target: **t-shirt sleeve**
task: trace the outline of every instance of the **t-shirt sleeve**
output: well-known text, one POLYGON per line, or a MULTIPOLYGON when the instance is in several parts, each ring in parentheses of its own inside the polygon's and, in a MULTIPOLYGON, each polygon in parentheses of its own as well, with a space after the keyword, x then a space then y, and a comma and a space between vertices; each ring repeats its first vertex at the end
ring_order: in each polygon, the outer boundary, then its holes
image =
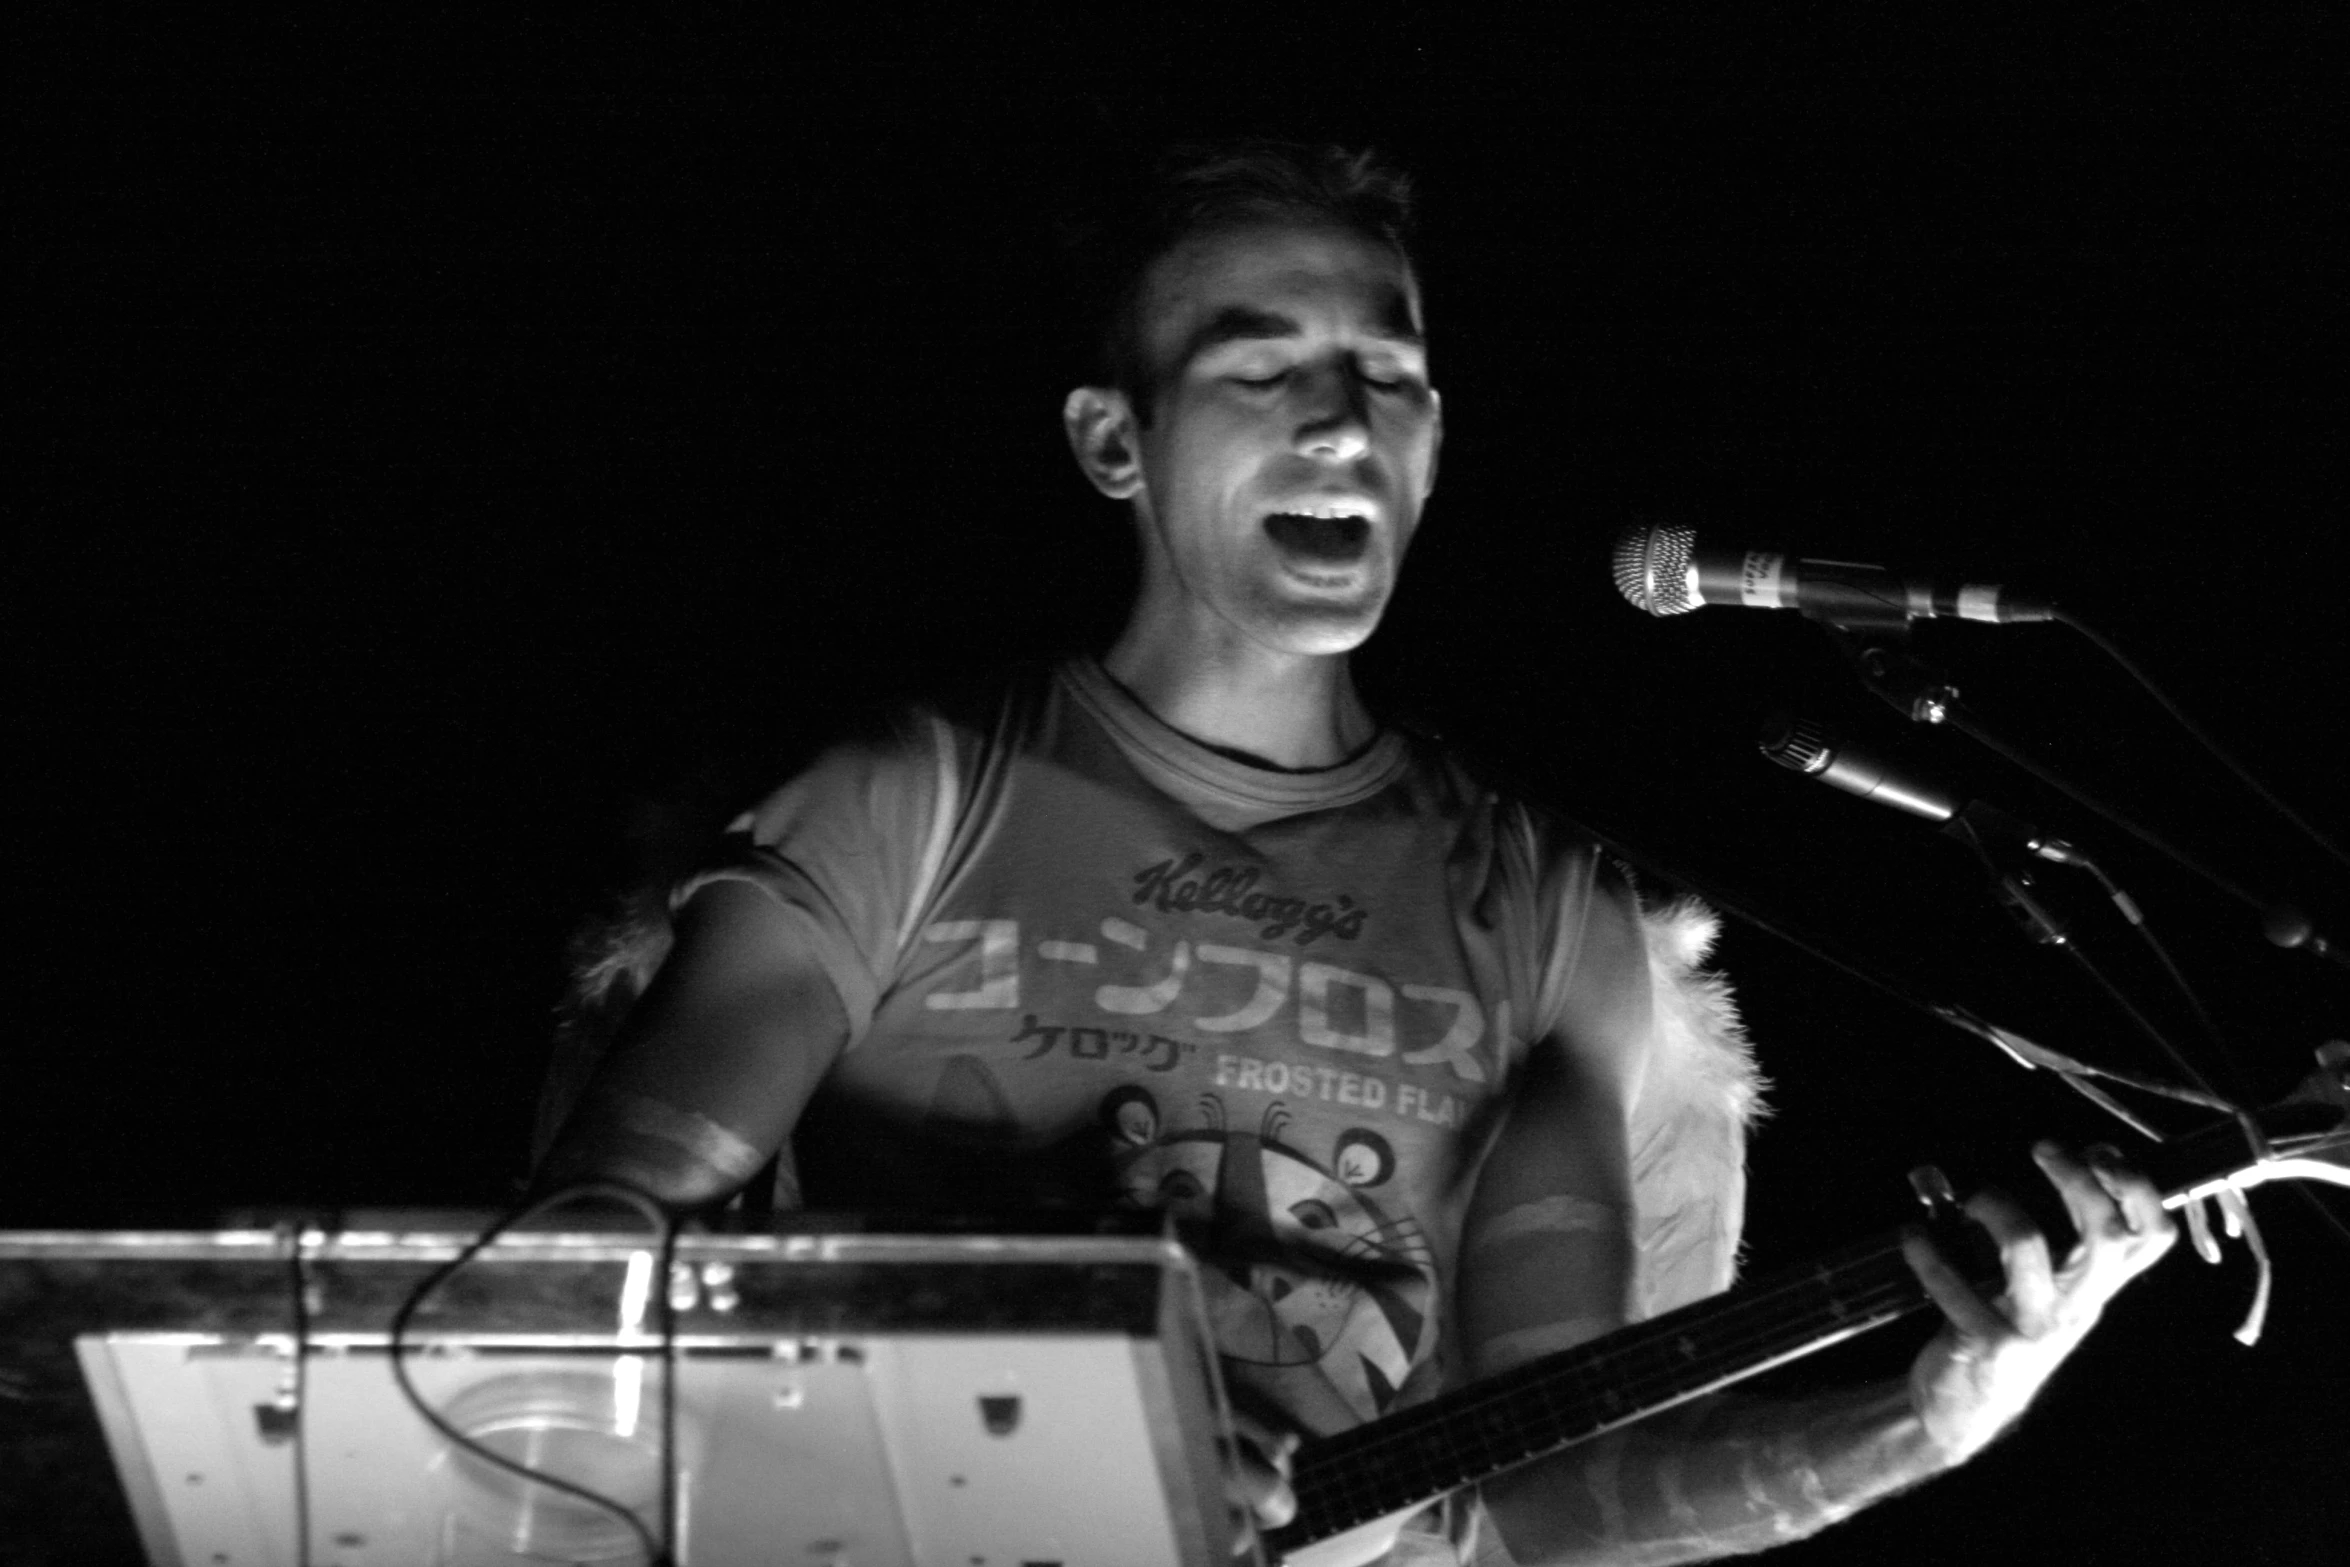
POLYGON ((917 912, 935 882, 953 824, 955 743, 947 723, 933 715, 916 713, 877 737, 840 744, 732 823, 716 858, 673 889, 672 909, 712 881, 744 881, 770 896, 792 917, 838 993, 854 1041, 868 1026, 917 912))
POLYGON ((1629 898, 1629 890, 1591 842, 1570 834, 1556 823, 1527 814, 1520 828, 1532 907, 1526 925, 1533 939, 1526 959, 1533 978, 1528 1039, 1543 1039, 1559 1027, 1583 961, 1586 931, 1596 900, 1614 894, 1629 898))
POLYGON ((1584 932, 1600 900, 1611 900, 1641 924, 1641 957, 1650 989, 1652 1021, 1626 1129, 1634 1191, 1635 1293, 1638 1316, 1648 1318, 1726 1288, 1733 1279, 1742 1233, 1746 1132, 1760 1110, 1763 1085, 1727 982, 1703 967, 1719 928, 1713 913, 1691 898, 1650 906, 1615 861, 1587 843, 1536 824, 1528 829, 1533 865, 1536 990, 1534 1039, 1556 1029, 1584 961, 1584 932))

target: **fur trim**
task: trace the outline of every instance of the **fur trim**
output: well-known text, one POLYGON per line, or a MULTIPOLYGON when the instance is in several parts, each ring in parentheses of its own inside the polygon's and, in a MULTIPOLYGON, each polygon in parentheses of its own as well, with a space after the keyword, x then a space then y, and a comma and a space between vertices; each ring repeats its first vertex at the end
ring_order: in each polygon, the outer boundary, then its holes
POLYGON ((632 809, 625 838, 628 865, 616 883, 628 889, 580 921, 566 944, 568 980, 557 1005, 552 1051, 534 1122, 531 1158, 533 1168, 544 1158, 626 1018, 668 956, 675 938, 667 899, 669 891, 713 851, 726 817, 713 807, 716 787, 704 786, 678 803, 640 802, 632 809))
POLYGON ((1652 978, 1654 1038, 1629 1127, 1635 1190, 1637 1247, 1636 1308, 1643 1319, 1726 1289, 1735 1277, 1743 1221, 1745 1133, 1763 1115, 1762 1080, 1726 979, 1701 967, 1719 934, 1719 917, 1697 900, 1682 899, 1642 914, 1652 978))
POLYGON ((557 1007, 551 1058, 534 1119, 531 1161, 534 1168, 544 1158, 635 1003, 649 986, 673 946, 674 936, 663 890, 648 888, 620 901, 608 912, 581 922, 567 945, 569 980, 557 1007))

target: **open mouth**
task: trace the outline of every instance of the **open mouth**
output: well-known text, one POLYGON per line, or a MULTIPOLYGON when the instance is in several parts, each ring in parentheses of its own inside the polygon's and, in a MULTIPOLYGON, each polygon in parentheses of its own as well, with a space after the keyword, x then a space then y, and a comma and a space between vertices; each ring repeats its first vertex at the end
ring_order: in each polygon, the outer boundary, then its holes
POLYGON ((1366 517, 1347 515, 1313 515, 1297 513, 1277 513, 1267 516, 1263 525, 1269 536, 1288 554, 1310 560, 1337 564, 1350 563, 1363 557, 1369 541, 1370 525, 1366 517))

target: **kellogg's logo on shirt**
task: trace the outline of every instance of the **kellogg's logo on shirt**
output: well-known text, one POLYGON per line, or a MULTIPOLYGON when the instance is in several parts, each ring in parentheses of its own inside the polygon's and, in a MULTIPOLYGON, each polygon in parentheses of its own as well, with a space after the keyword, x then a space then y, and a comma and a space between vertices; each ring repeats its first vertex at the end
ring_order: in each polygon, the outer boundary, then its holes
POLYGON ((1135 904, 1153 903, 1160 911, 1214 913, 1258 923, 1261 939, 1278 939, 1294 931, 1294 943, 1302 947, 1327 934, 1348 942, 1359 938, 1369 911, 1342 893, 1334 902, 1314 902, 1253 890, 1262 872, 1250 866, 1222 866, 1196 876, 1205 856, 1195 851, 1178 859, 1168 858, 1135 873, 1135 904))

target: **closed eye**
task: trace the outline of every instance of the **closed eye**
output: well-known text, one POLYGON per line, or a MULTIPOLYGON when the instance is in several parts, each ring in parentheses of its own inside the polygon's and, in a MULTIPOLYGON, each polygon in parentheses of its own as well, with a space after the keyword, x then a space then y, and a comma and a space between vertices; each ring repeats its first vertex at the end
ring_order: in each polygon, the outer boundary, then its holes
MULTIPOLYGON (((1388 394, 1410 393, 1419 385, 1417 378, 1408 371, 1385 367, 1373 368, 1358 366, 1351 372, 1357 381, 1379 393, 1388 394)), ((1267 391, 1280 387, 1293 378, 1295 370, 1284 368, 1256 374, 1236 374, 1225 377, 1229 383, 1255 391, 1267 391)))

